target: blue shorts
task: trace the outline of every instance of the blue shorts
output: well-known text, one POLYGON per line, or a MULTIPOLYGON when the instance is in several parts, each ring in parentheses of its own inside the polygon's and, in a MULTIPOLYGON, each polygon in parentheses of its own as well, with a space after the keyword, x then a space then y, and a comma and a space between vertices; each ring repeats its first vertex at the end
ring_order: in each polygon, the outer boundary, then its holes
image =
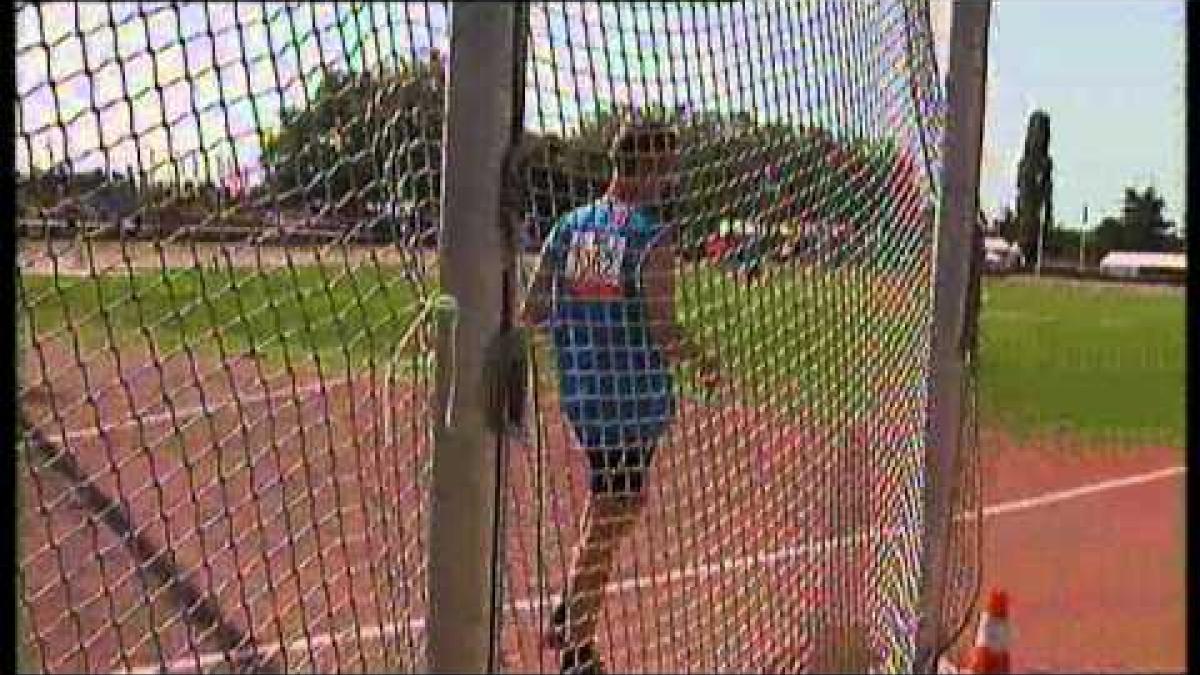
POLYGON ((657 441, 665 431, 674 415, 674 402, 672 398, 658 396, 631 400, 599 399, 565 399, 563 408, 587 457, 589 464, 589 485, 592 493, 608 495, 638 494, 642 491, 657 441))

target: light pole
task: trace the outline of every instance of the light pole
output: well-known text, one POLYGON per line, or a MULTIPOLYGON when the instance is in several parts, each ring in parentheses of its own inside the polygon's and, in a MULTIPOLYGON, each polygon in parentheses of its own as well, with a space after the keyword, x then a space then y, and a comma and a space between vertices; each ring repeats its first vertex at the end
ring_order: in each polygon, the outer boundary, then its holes
POLYGON ((225 187, 225 161, 223 155, 216 156, 216 177, 214 190, 216 199, 217 213, 220 214, 224 203, 223 194, 225 187))
POLYGON ((1080 235, 1079 264, 1079 270, 1082 274, 1085 266, 1085 252, 1087 231, 1088 213, 1088 208, 1086 203, 1084 203, 1082 211, 1082 227, 1080 235))

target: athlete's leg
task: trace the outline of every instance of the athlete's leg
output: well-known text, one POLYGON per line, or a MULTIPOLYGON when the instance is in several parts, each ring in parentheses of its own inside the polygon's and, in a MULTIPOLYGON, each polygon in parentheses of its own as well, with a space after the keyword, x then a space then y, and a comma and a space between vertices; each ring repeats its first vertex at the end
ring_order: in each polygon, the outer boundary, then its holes
POLYGON ((610 578, 617 549, 636 524, 644 503, 643 485, 645 472, 652 453, 648 449, 637 448, 625 450, 593 450, 588 453, 591 466, 591 488, 580 526, 580 539, 573 552, 564 595, 562 633, 564 671, 569 663, 586 672, 589 665, 580 661, 595 659, 594 644, 599 612, 603 603, 604 589, 610 578))
POLYGON ((587 642, 594 638, 597 617, 604 593, 604 587, 609 579, 616 550, 635 525, 644 503, 642 492, 630 493, 592 491, 585 507, 580 527, 580 539, 574 551, 569 570, 567 593, 568 638, 573 642, 587 642))
POLYGON ((578 440, 585 450, 589 465, 589 496, 580 525, 580 536, 569 567, 562 608, 557 618, 562 670, 566 672, 600 672, 594 646, 598 617, 618 547, 635 526, 644 503, 643 491, 656 443, 670 422, 674 409, 668 376, 659 375, 661 382, 651 378, 635 381, 635 389, 664 393, 633 400, 593 400, 578 408, 568 407, 565 411, 572 420, 578 440))

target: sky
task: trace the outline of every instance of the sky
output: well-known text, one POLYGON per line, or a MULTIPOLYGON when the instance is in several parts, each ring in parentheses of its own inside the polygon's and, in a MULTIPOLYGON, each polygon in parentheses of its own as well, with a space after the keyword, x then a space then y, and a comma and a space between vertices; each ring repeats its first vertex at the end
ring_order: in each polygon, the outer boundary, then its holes
POLYGON ((169 156, 178 158, 186 174, 215 174, 217 158, 229 160, 236 153, 243 164, 256 165, 264 130, 277 127, 281 107, 301 105, 320 79, 316 74, 331 63, 371 67, 381 61, 427 56, 432 42, 446 33, 446 15, 424 3, 356 3, 349 5, 294 3, 60 3, 27 4, 18 15, 17 52, 18 125, 17 166, 25 166, 31 153, 35 164, 45 167, 47 153, 58 163, 68 155, 78 169, 161 165, 165 175, 169 156))
MULTIPOLYGON (((18 165, 70 156, 76 166, 146 164, 177 156, 232 154, 235 146, 242 162, 258 159, 259 130, 276 126, 281 107, 299 105, 320 79, 316 74, 329 64, 374 68, 401 58, 426 58, 431 47, 446 51, 448 15, 442 3, 232 4, 53 3, 26 7, 18 16, 17 77, 23 138, 18 141, 18 165)), ((850 10, 821 0, 789 2, 701 3, 538 3, 531 8, 531 58, 528 72, 527 123, 533 129, 556 132, 572 125, 581 113, 617 102, 638 104, 653 100, 669 107, 755 110, 760 119, 809 121, 828 127, 853 122, 865 134, 913 130, 887 127, 907 101, 906 89, 894 87, 881 96, 873 89, 892 77, 905 58, 898 4, 861 3, 850 10), (849 51, 850 35, 856 35, 854 59, 834 57, 838 50, 849 51), (856 119, 845 111, 853 99, 856 119)))
MULTIPOLYGON (((1184 13, 1183 0, 993 0, 991 21, 980 203, 988 215, 1015 204, 1016 173, 1030 112, 1040 108, 1050 116, 1055 218, 1068 227, 1078 227, 1086 203, 1091 227, 1104 217, 1119 215, 1125 187, 1154 187, 1166 202, 1166 217, 1182 225, 1186 215, 1184 171, 1185 126, 1184 13)), ((949 1, 935 0, 932 13, 943 48, 948 31, 949 1)))
MULTIPOLYGON (((446 48, 448 16, 438 3, 226 4, 51 3, 27 7, 18 15, 18 167, 69 155, 77 166, 165 163, 169 156, 183 157, 184 170, 191 174, 198 160, 237 155, 241 165, 256 166, 262 130, 276 125, 281 106, 301 104, 325 63, 348 63, 369 67, 446 48)), ((903 143, 913 143, 910 101, 892 75, 907 64, 900 43, 897 5, 799 0, 787 4, 752 2, 700 8, 701 3, 538 5, 532 14, 526 125, 551 132, 571 125, 582 111, 616 101, 638 101, 657 90, 665 104, 718 109, 753 108, 762 118, 813 121, 827 127, 855 126, 858 133, 898 135, 903 143), (857 34, 857 55, 829 58, 848 49, 844 37, 857 34)), ((1085 201, 1090 205, 1092 224, 1118 209, 1125 185, 1154 185, 1167 200, 1168 218, 1183 214, 1183 10, 1181 0, 993 0, 980 205, 990 214, 1013 202, 1016 169, 1029 112, 1039 107, 1050 114, 1057 219, 1073 226, 1085 201)), ((941 73, 945 74, 951 3, 933 0, 930 10, 941 73)))

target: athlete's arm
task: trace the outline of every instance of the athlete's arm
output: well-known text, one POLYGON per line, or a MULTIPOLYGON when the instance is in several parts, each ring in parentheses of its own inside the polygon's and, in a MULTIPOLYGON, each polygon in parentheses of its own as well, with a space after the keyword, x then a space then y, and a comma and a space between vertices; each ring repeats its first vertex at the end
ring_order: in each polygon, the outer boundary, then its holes
POLYGON ((672 257, 674 236, 669 228, 663 230, 646 252, 641 268, 641 281, 645 298, 649 334, 656 344, 669 353, 675 353, 683 335, 675 319, 675 282, 672 257))
POLYGON ((674 271, 675 252, 673 231, 668 227, 657 237, 655 242, 648 250, 642 266, 642 280, 645 296, 648 324, 647 328, 653 340, 672 358, 682 360, 698 358, 701 354, 676 320, 675 305, 676 282, 674 271))
POLYGON ((544 322, 549 318, 551 302, 552 286, 554 269, 553 258, 557 254, 556 243, 559 227, 556 225, 547 236, 538 258, 531 285, 527 291, 522 309, 521 320, 525 325, 538 325, 544 322))

